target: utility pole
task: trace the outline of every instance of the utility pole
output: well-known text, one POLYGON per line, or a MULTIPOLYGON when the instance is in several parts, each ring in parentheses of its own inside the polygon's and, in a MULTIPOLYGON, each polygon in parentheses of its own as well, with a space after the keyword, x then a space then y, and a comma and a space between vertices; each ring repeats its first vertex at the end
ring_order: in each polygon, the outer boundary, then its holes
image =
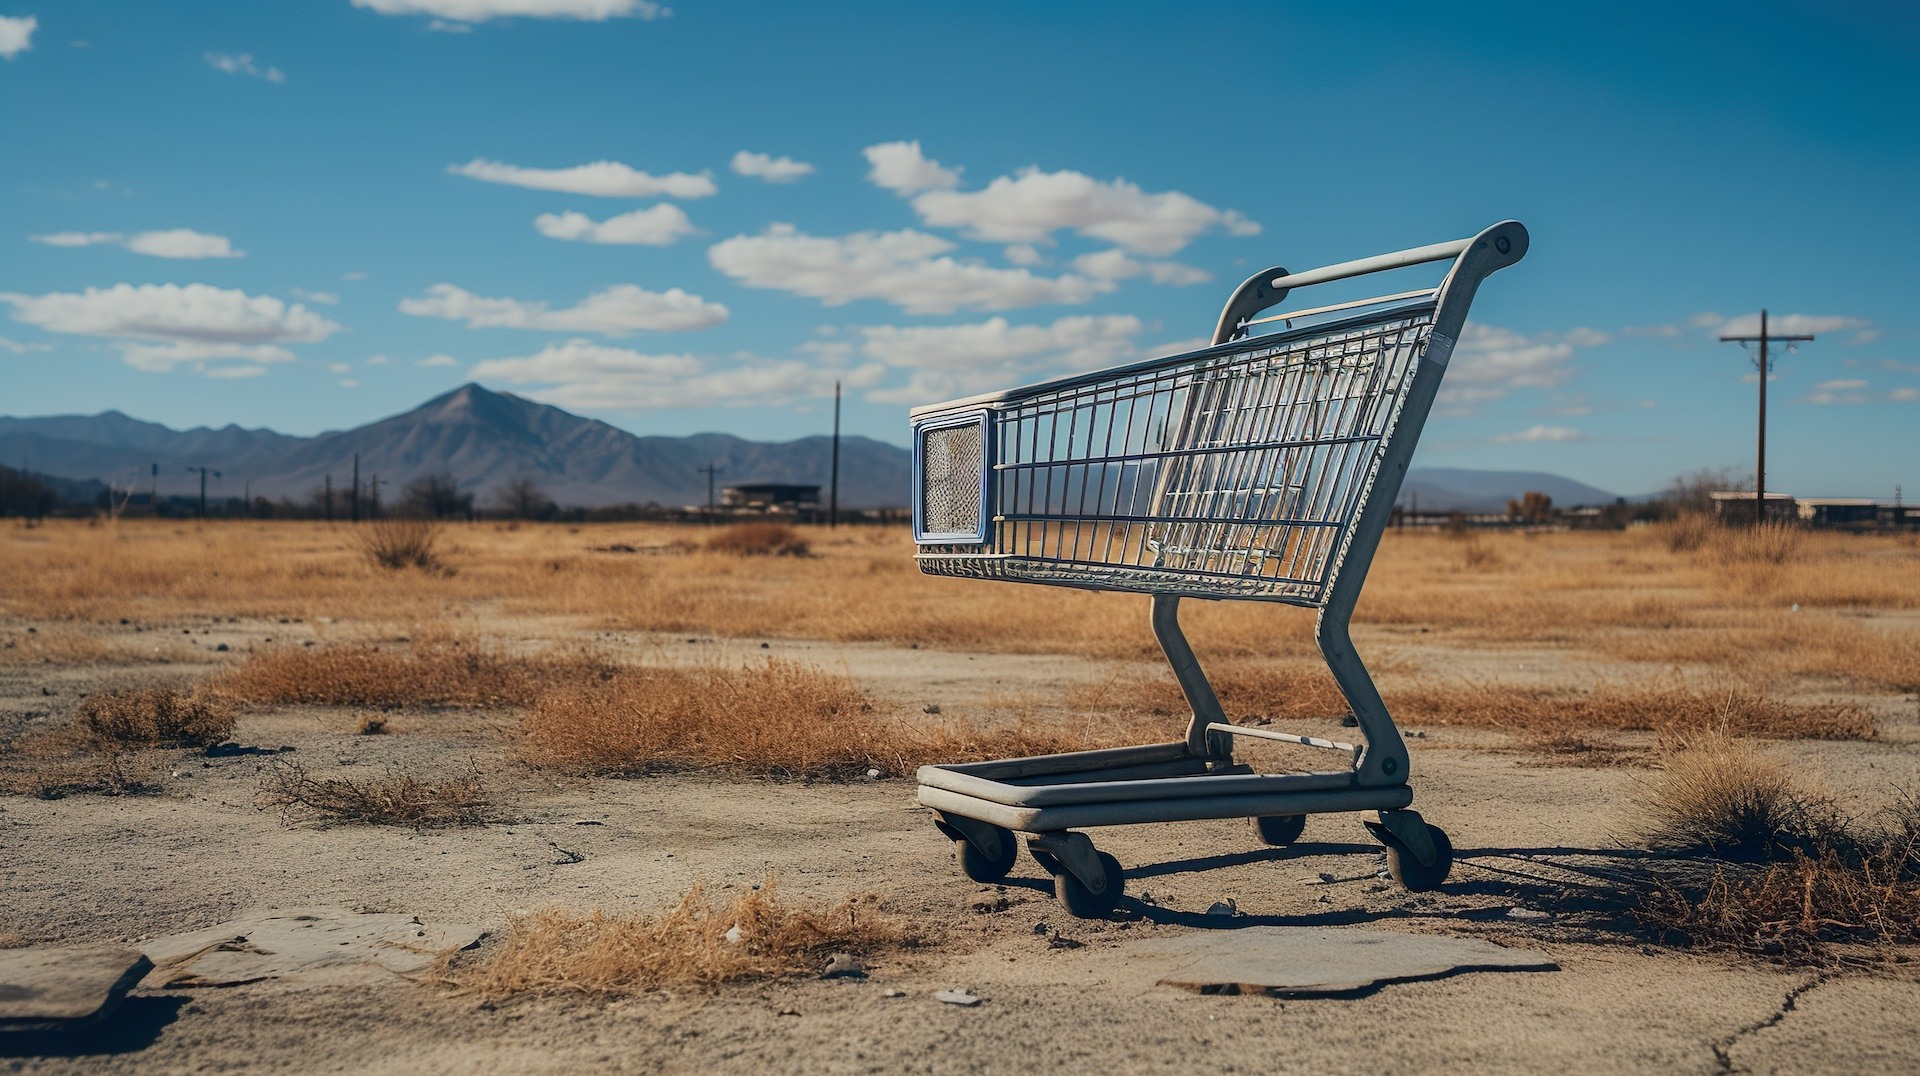
POLYGON ((359 456, 356 452, 353 457, 352 485, 350 515, 351 522, 357 523, 360 518, 360 489, 359 466, 359 456))
POLYGON ((1768 312, 1763 308, 1760 314, 1760 330, 1758 335, 1721 334, 1719 338, 1722 342, 1758 343, 1758 351, 1756 363, 1759 373, 1758 419, 1756 453, 1755 526, 1759 526, 1764 518, 1766 419, 1767 385, 1771 367, 1768 348, 1769 342, 1787 343, 1790 353, 1795 343, 1814 340, 1814 335, 1770 335, 1768 331, 1768 312))
POLYGON ((200 476, 199 499, 198 509, 200 518, 204 520, 207 516, 206 492, 208 474, 212 473, 216 477, 220 476, 222 472, 201 466, 185 468, 190 472, 197 472, 200 476))
POLYGON ((711 523, 715 515, 715 476, 723 469, 711 463, 698 469, 706 475, 708 488, 707 509, 708 521, 711 523))
POLYGON ((833 433, 831 460, 829 518, 830 529, 837 527, 838 515, 838 499, 841 415, 841 383, 836 379, 835 386, 833 433))

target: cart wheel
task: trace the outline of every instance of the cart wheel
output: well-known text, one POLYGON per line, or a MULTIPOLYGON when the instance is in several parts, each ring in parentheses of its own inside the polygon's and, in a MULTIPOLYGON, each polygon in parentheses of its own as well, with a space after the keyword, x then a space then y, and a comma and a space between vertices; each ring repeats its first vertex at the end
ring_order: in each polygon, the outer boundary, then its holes
POLYGON ((962 871, 970 880, 983 883, 998 882, 1007 876, 1015 864, 1018 853, 1018 844, 1012 832, 1004 829, 997 829, 1000 842, 1000 855, 995 858, 988 858, 971 842, 963 838, 954 840, 956 854, 962 871))
POLYGON ((1299 839, 1303 832, 1306 821, 1306 815, 1292 815, 1290 816, 1263 816, 1252 818, 1261 840, 1267 846, 1282 847, 1290 845, 1299 839))
POLYGON ((1094 893, 1070 872, 1062 869, 1054 875, 1056 897, 1070 914, 1081 919, 1106 918, 1116 907, 1124 892, 1124 882, 1121 865, 1112 855, 1104 852, 1095 853, 1106 876, 1106 887, 1101 893, 1094 893))
POLYGON ((1386 841, 1386 854, 1390 876, 1410 892, 1423 892, 1435 889, 1443 883, 1450 872, 1453 860, 1453 851, 1449 838, 1441 829, 1428 824, 1427 831, 1436 853, 1433 865, 1422 865, 1411 852, 1402 848, 1397 841, 1386 841))

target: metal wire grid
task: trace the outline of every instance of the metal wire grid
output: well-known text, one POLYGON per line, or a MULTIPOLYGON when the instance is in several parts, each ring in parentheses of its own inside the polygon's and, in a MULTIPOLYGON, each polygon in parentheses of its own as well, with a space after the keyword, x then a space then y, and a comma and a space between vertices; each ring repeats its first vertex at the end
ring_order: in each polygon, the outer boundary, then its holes
POLYGON ((1431 300, 1314 328, 1249 339, 1236 352, 1203 354, 1007 394, 991 405, 992 476, 985 484, 992 520, 984 544, 924 546, 919 561, 928 574, 1007 579, 1101 589, 1271 600, 1306 605, 1323 603, 1344 535, 1359 513, 1434 317, 1431 300))

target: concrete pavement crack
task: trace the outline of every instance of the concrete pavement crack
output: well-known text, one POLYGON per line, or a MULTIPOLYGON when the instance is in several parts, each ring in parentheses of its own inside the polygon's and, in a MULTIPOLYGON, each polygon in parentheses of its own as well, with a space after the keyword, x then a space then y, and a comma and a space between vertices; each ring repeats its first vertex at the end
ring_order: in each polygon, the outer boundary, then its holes
POLYGON ((1772 1014, 1765 1019, 1736 1030, 1731 1034, 1711 1044, 1720 1072, 1731 1073, 1744 1070, 1736 1069, 1731 1054, 1732 1049, 1742 1038, 1780 1024, 1790 1012, 1794 1011, 1800 998, 1809 991, 1829 980, 1830 975, 1823 972, 1787 991, 1781 1003, 1772 1014))

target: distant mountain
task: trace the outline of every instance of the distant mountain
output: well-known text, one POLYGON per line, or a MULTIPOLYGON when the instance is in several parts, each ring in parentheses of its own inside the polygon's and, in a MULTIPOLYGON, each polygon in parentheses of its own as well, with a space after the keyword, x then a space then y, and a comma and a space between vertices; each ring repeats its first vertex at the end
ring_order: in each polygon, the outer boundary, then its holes
MULTIPOLYGON (((208 466, 224 472, 223 492, 233 494, 237 482, 248 481, 257 496, 304 498, 331 476, 337 489, 350 480, 353 456, 359 454, 363 482, 377 474, 390 490, 426 473, 447 472, 463 487, 482 496, 517 478, 531 478, 564 507, 656 502, 667 506, 705 503, 706 478, 699 468, 716 465, 721 485, 757 481, 828 485, 832 439, 817 436, 784 443, 756 442, 718 433, 679 437, 641 436, 534 401, 468 384, 406 412, 365 426, 306 438, 234 426, 177 431, 111 411, 93 416, 0 419, 0 459, 50 475, 146 484, 151 465, 160 464, 163 490, 185 491, 185 467, 208 466)), ((841 504, 855 508, 907 504, 911 454, 900 447, 862 437, 841 439, 841 504)))
POLYGON ((1558 475, 1536 472, 1476 470, 1451 468, 1415 468, 1409 470, 1403 482, 1398 503, 1411 507, 1417 504, 1419 510, 1476 513, 1504 511, 1509 500, 1518 500, 1528 491, 1545 492, 1558 507, 1599 506, 1611 504, 1617 499, 1615 494, 1558 475))

